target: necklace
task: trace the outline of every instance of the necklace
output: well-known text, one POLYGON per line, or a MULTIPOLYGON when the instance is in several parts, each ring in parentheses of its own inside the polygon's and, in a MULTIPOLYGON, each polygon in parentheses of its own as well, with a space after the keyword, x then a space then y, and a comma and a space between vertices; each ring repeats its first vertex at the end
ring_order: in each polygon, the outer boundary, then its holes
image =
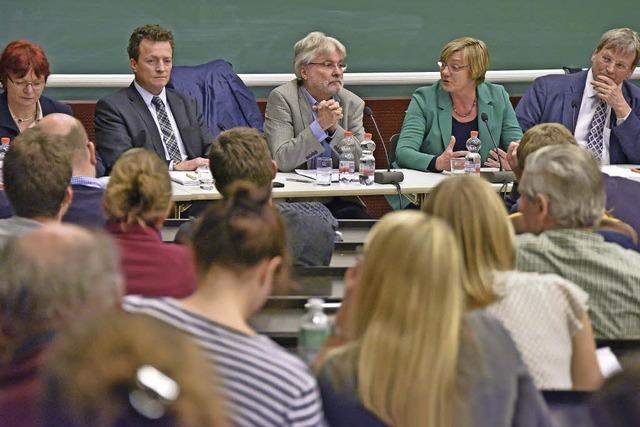
POLYGON ((18 117, 11 111, 11 108, 9 108, 10 113, 13 119, 18 123, 22 123, 35 121, 37 117, 37 108, 33 115, 29 117, 24 118, 18 117))
POLYGON ((472 105, 468 112, 465 114, 458 112, 455 106, 452 101, 453 108, 453 112, 457 114, 460 117, 465 118, 469 116, 472 112, 475 106, 477 101, 475 100, 474 100, 472 105))

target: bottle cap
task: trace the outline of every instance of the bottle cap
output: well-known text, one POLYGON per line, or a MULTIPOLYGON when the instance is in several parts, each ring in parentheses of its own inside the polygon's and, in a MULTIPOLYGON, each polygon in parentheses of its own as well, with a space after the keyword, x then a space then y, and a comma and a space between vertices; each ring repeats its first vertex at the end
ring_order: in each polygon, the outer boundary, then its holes
POLYGON ((345 139, 347 137, 351 137, 353 136, 353 132, 351 131, 344 131, 344 135, 345 139))
POLYGON ((372 133, 365 133, 364 136, 365 140, 371 140, 372 138, 372 133))
POLYGON ((478 136, 478 131, 472 131, 471 130, 470 135, 472 138, 477 138, 478 136))

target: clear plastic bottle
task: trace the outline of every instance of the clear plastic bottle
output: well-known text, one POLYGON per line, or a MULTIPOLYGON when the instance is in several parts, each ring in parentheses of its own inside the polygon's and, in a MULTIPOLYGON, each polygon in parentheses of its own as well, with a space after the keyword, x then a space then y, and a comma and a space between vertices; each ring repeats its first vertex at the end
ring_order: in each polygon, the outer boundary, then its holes
POLYGON ((470 138, 466 141, 466 146, 468 153, 465 157, 465 173, 473 175, 480 175, 481 161, 481 157, 479 153, 481 146, 481 142, 478 136, 478 131, 470 131, 470 138))
POLYGON ((10 139, 11 138, 6 137, 2 137, 0 140, 0 182, 3 182, 3 171, 4 159, 9 149, 10 139))
POLYGON ((204 190, 213 190, 214 186, 214 181, 211 173, 208 166, 203 166, 196 169, 196 174, 200 184, 200 188, 204 190))
POLYGON ((359 183, 365 185, 370 185, 374 183, 375 165, 375 158, 372 153, 375 149, 375 144, 372 140, 372 133, 364 133, 364 139, 360 144, 361 150, 362 152, 359 163, 359 183))
POLYGON ((355 172, 355 141, 353 137, 353 133, 350 131, 344 131, 344 138, 340 146, 341 150, 339 160, 339 180, 341 183, 350 184, 357 183, 358 178, 355 172))
POLYGON ((307 313, 302 317, 299 328, 297 348, 299 356, 310 366, 313 362, 318 352, 322 347, 326 339, 330 333, 330 324, 328 316, 324 313, 323 308, 324 300, 317 298, 310 298, 307 303, 307 313))

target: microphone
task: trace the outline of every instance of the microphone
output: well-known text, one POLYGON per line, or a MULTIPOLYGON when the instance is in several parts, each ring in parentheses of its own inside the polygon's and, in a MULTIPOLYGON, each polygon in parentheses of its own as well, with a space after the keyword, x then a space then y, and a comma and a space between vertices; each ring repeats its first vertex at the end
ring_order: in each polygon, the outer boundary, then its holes
POLYGON ((498 150, 498 146, 493 136, 489 126, 488 123, 488 115, 484 112, 482 113, 481 114, 481 120, 484 122, 486 127, 488 131, 492 142, 495 149, 496 155, 499 155, 498 156, 500 171, 503 171, 502 163, 500 160, 499 152, 498 150))
POLYGON ((497 144, 490 129, 488 122, 488 116, 484 111, 481 115, 481 119, 485 124, 490 136, 493 145, 498 156, 500 171, 498 172, 489 172, 481 173, 481 175, 491 183, 504 183, 502 184, 513 182, 515 179, 515 174, 510 171, 504 171, 503 169, 502 162, 499 155, 499 149, 497 144))
POLYGON ((370 117, 375 127, 378 136, 383 148, 388 165, 387 171, 378 172, 376 171, 374 175, 374 182, 381 184, 396 184, 402 182, 404 179, 404 174, 400 171, 391 171, 391 164, 386 145, 373 115, 373 112, 371 108, 367 106, 365 106, 363 111, 366 116, 370 117))
POLYGON ((577 104, 575 99, 572 99, 571 101, 572 115, 572 124, 573 128, 572 130, 575 135, 576 125, 576 114, 577 104))

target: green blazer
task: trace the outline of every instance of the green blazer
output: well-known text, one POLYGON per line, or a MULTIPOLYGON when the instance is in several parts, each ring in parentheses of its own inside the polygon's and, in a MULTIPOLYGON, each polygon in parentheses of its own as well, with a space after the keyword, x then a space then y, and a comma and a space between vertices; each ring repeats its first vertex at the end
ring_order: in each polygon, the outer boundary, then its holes
MULTIPOLYGON (((400 136, 396 149, 396 162, 399 167, 426 171, 429 164, 433 158, 439 156, 449 144, 452 130, 452 105, 450 95, 440 87, 442 83, 438 82, 431 86, 418 88, 412 95, 412 99, 406 112, 400 136)), ((482 142, 480 153, 484 164, 493 145, 486 127, 480 118, 482 113, 486 113, 491 131, 499 146, 506 151, 510 142, 521 139, 522 133, 508 95, 503 86, 484 82, 477 85, 477 105, 479 137, 482 142)))

